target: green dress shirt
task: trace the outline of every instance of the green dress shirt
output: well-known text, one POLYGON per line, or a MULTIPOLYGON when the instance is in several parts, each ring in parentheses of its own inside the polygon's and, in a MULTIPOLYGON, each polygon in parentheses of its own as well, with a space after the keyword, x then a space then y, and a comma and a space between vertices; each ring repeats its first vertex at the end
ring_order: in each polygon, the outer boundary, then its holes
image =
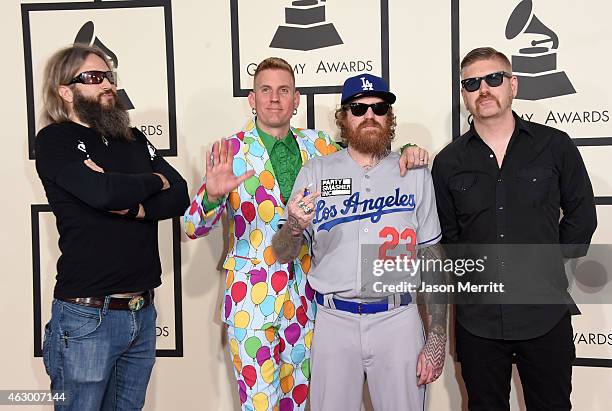
POLYGON ((271 162, 281 193, 282 200, 285 205, 291 195, 296 178, 302 166, 300 151, 299 147, 290 129, 284 138, 278 139, 266 133, 257 126, 257 131, 263 142, 265 147, 269 154, 271 162))

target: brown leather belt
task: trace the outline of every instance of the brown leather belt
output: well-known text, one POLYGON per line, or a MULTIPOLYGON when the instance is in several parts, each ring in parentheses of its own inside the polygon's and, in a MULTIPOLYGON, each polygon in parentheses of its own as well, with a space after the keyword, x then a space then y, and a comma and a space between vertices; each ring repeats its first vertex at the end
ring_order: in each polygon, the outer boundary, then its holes
MULTIPOLYGON (((140 295, 130 298, 123 298, 111 297, 109 303, 108 308, 114 310, 124 310, 137 311, 149 305, 153 300, 154 294, 152 290, 146 291, 140 295)), ((94 308, 104 308, 105 297, 80 297, 78 298, 57 298, 60 300, 66 302, 94 308)))

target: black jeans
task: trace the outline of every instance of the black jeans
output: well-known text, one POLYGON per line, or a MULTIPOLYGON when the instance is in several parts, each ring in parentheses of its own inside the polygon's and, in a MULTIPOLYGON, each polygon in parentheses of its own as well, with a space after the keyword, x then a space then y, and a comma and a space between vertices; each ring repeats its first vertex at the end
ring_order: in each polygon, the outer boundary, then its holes
POLYGON ((572 365, 575 355, 571 317, 568 312, 548 333, 536 338, 525 340, 502 340, 482 338, 470 333, 457 322, 456 327, 456 349, 468 395, 468 406, 470 411, 503 411, 510 410, 509 403, 512 363, 515 359, 522 385, 527 411, 560 410, 570 410, 572 365))

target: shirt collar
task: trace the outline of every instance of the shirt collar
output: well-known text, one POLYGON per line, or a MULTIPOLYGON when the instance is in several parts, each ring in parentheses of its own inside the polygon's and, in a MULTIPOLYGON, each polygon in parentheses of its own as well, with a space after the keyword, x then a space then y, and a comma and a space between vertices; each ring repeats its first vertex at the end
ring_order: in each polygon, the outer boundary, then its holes
MULTIPOLYGON (((524 120, 513 111, 512 111, 515 122, 515 129, 513 134, 517 135, 521 132, 526 135, 533 139, 534 135, 529 125, 528 121, 524 120)), ((464 144, 466 145, 475 138, 481 139, 476 130, 473 121, 470 124, 470 129, 465 133, 465 137, 464 144)))
POLYGON ((299 149, 296 144, 293 140, 295 139, 291 128, 289 130, 286 136, 279 140, 265 132, 256 126, 257 133, 262 140, 265 147, 270 155, 276 144, 283 144, 289 150, 294 153, 299 153, 299 149))

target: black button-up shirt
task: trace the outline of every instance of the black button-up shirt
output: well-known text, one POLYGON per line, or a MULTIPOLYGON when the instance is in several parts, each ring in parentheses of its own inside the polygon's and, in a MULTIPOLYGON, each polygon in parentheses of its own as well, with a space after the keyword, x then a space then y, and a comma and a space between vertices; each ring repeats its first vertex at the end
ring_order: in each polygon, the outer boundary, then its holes
MULTIPOLYGON (((478 135, 472 124, 470 130, 443 149, 435 158, 432 171, 439 217, 445 244, 480 244, 488 251, 495 247, 515 250, 513 257, 504 258, 504 252, 500 252, 486 264, 485 274, 491 281, 522 282, 522 292, 537 288, 540 276, 565 294, 568 285, 562 259, 584 256, 597 224, 593 190, 584 164, 577 148, 566 133, 550 127, 525 121, 514 114, 515 128, 500 168, 493 151, 478 135), (550 259, 551 252, 544 258, 539 246, 527 246, 538 245, 558 250, 558 258, 550 259), (515 258, 518 249, 522 249, 522 259, 515 258)), ((457 304, 457 320, 470 332, 481 337, 515 340, 533 338, 544 334, 552 328, 568 310, 568 304, 537 304, 537 291, 533 291, 536 295, 526 298, 524 304, 457 304)), ((570 312, 578 312, 568 296, 570 312)))

